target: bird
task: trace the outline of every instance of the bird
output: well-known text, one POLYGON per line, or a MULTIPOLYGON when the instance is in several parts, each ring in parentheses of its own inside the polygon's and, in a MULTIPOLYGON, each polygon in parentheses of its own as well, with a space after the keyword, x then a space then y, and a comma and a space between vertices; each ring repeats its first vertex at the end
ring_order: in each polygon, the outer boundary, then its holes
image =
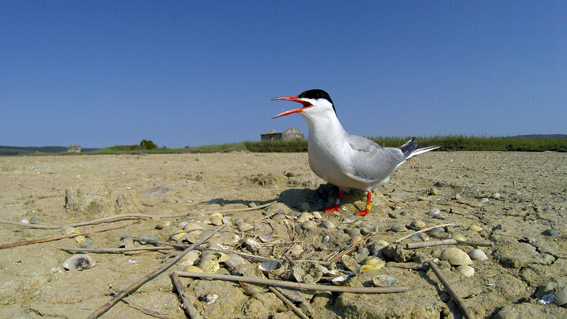
POLYGON ((311 170, 318 176, 327 182, 339 187, 339 194, 333 206, 322 209, 326 213, 339 212, 339 205, 345 190, 352 188, 367 190, 367 202, 364 210, 357 211, 357 215, 364 216, 369 215, 372 190, 387 183, 396 169, 407 160, 413 157, 439 148, 441 145, 430 146, 422 148, 417 148, 417 140, 414 136, 406 143, 399 147, 383 147, 369 139, 348 133, 341 124, 337 116, 335 106, 330 96, 326 91, 319 89, 313 89, 301 93, 296 96, 287 96, 275 98, 269 101, 283 100, 300 103, 302 107, 293 109, 289 109, 271 118, 277 118, 297 113, 303 117, 307 122, 309 130, 308 137, 308 160, 311 170))

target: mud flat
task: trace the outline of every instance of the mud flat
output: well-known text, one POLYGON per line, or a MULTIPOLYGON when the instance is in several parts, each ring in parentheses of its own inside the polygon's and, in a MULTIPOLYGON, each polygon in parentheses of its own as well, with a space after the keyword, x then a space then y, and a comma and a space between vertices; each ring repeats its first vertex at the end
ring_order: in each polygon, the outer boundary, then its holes
MULTIPOLYGON (((465 152, 432 152, 406 162, 392 177, 391 182, 375 191, 370 216, 359 217, 352 214, 364 206, 364 192, 355 190, 346 194, 339 214, 312 214, 333 202, 337 192, 310 171, 306 154, 262 154, 250 153, 159 155, 0 157, 0 220, 16 222, 26 220, 34 225, 67 225, 121 214, 186 215, 182 217, 122 220, 74 228, 81 232, 119 226, 123 228, 88 235, 81 244, 74 238, 2 249, 0 256, 0 318, 85 318, 111 299, 111 294, 124 289, 168 260, 168 252, 89 253, 97 265, 81 271, 67 271, 60 265, 73 255, 57 247, 118 248, 124 236, 151 236, 166 242, 187 222, 200 223, 204 232, 215 229, 210 215, 203 212, 249 208, 276 201, 272 206, 254 211, 222 213, 223 223, 230 223, 206 245, 282 261, 288 271, 279 276, 292 281, 292 267, 282 256, 294 242, 304 251, 298 253, 296 262, 321 261, 348 246, 356 235, 366 239, 350 256, 362 266, 370 257, 379 257, 388 264, 361 272, 345 285, 355 287, 372 286, 373 277, 384 275, 397 278, 396 286, 408 287, 408 292, 389 294, 363 294, 316 291, 284 291, 305 314, 314 318, 462 318, 461 313, 430 268, 405 269, 395 265, 422 265, 433 259, 474 318, 566 318, 567 309, 551 302, 554 293, 567 283, 567 153, 465 152), (452 223, 429 234, 429 240, 452 238, 479 243, 493 243, 490 247, 463 244, 406 249, 401 257, 385 253, 384 247, 421 229, 452 223), (449 246, 468 252, 478 247, 486 254, 488 260, 472 260, 473 276, 467 277, 457 270, 457 265, 435 259, 449 246), (258 241, 262 246, 257 250, 240 244, 245 237, 258 241), (258 236, 273 232, 273 238, 264 244, 258 236)), ((280 299, 263 287, 248 291, 235 282, 182 278, 196 310, 205 318, 289 318, 295 316, 280 299)), ((183 271, 187 266, 177 264, 125 298, 129 303, 176 318, 186 317, 168 274, 175 270, 183 271)), ((0 245, 62 235, 65 229, 40 229, 4 223, 0 226, 0 245)), ((102 318, 153 318, 124 303, 117 303, 102 318)), ((321 264, 328 269, 345 270, 345 265, 339 260, 321 264)), ((399 242, 400 247, 428 239, 424 236, 414 236, 399 242)), ((221 262, 217 274, 230 274, 229 269, 221 262)), ((134 247, 148 246, 134 241, 134 247)), ((255 269, 259 262, 248 261, 255 269)))

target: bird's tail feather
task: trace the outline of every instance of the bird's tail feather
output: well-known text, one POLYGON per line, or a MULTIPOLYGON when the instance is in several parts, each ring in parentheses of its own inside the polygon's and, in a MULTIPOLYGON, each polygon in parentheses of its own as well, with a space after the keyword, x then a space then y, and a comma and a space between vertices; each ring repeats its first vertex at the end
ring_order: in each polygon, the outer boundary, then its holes
POLYGON ((415 156, 431 151, 439 148, 443 146, 441 145, 433 145, 435 146, 430 146, 417 149, 411 153, 409 155, 406 159, 406 160, 415 156))

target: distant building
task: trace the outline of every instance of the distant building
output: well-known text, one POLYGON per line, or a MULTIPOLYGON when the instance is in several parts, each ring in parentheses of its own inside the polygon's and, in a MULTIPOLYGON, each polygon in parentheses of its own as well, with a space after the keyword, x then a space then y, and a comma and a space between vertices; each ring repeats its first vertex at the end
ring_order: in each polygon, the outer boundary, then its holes
POLYGON ((68 146, 67 152, 75 152, 80 153, 82 150, 81 146, 74 144, 72 144, 68 146))
POLYGON ((293 127, 292 127, 282 132, 284 133, 280 133, 274 130, 271 130, 264 134, 261 134, 261 141, 274 140, 285 140, 304 139, 304 133, 299 130, 293 127))

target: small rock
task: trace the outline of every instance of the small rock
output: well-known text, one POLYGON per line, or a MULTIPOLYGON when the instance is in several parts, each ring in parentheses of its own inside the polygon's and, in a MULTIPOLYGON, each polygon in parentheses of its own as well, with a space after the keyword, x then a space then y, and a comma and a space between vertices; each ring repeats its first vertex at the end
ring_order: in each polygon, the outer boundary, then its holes
POLYGON ((557 230, 553 229, 548 229, 543 232, 542 231, 542 235, 552 237, 559 237, 560 235, 560 234, 557 230))
POLYGON ((392 226, 392 231, 397 232, 404 232, 409 230, 404 226, 406 225, 401 225, 400 224, 392 226))

